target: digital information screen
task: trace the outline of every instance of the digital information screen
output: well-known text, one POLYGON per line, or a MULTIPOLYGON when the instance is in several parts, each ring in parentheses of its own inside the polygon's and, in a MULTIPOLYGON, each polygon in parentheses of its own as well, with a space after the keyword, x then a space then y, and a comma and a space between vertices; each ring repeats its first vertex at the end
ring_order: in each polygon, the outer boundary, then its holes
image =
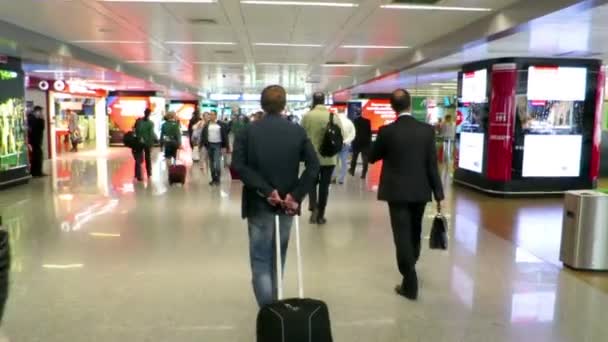
POLYGON ((459 163, 460 168, 479 173, 482 173, 484 149, 484 141, 485 133, 478 133, 462 132, 460 138, 459 163))
POLYGON ((485 103, 487 100, 487 69, 483 69, 477 71, 464 73, 462 83, 462 97, 461 101, 465 103, 485 103))
POLYGON ((584 101, 586 94, 587 69, 578 67, 554 67, 530 66, 528 74, 528 101, 546 100, 565 101, 584 101))
POLYGON ((524 152, 522 177, 580 177, 580 170, 582 143, 582 135, 526 135, 524 142, 524 152))

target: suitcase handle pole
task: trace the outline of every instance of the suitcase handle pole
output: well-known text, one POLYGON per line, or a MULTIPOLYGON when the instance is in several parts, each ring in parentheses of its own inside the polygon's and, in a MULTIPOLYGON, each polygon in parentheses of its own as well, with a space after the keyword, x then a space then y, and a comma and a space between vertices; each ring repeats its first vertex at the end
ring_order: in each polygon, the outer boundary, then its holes
MULTIPOLYGON (((282 300, 284 295, 283 286, 282 257, 281 253, 280 230, 280 219, 279 215, 275 215, 275 240, 276 260, 277 290, 278 300, 282 300)), ((299 216, 294 216, 295 224, 296 243, 297 265, 298 287, 298 292, 299 298, 304 298, 303 275, 302 257, 300 235, 299 216)))
POLYGON ((301 250, 300 232, 299 221, 299 216, 294 216, 295 222, 296 241, 297 263, 297 269, 299 298, 304 298, 303 277, 302 255, 301 250))
POLYGON ((280 239, 280 222, 279 215, 275 215, 275 240, 276 258, 275 256, 276 264, 277 288, 277 292, 278 300, 283 300, 283 291, 282 268, 281 244, 280 239))

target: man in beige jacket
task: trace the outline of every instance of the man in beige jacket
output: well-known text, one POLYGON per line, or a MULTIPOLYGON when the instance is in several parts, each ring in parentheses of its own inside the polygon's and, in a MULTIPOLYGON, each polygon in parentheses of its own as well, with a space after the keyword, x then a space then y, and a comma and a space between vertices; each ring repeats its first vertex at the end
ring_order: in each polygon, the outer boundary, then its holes
MULTIPOLYGON (((322 225, 326 223, 325 213, 329 194, 329 189, 333 172, 337 162, 337 155, 330 157, 323 157, 319 152, 328 124, 330 120, 331 114, 324 104, 325 102, 325 96, 323 92, 318 92, 313 95, 312 109, 302 118, 302 124, 318 155, 321 167, 319 173, 316 186, 314 187, 309 196, 309 208, 312 212, 310 223, 322 225)), ((339 117, 334 117, 333 122, 342 129, 342 125, 339 117)))

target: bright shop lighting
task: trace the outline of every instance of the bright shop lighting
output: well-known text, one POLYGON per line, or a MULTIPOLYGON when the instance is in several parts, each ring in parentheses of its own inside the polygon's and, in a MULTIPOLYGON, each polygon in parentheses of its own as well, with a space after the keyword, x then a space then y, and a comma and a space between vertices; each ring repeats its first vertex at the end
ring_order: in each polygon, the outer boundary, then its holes
POLYGON ((115 233, 107 233, 95 232, 91 232, 89 235, 93 237, 102 238, 112 238, 121 237, 121 234, 115 233))
POLYGON ((324 45, 318 44, 305 44, 285 43, 255 43, 252 45, 256 46, 260 46, 279 47, 321 47, 324 45))
POLYGON ((176 45, 236 45, 236 43, 234 42, 223 42, 203 41, 166 41, 165 44, 176 45))
POLYGON ((201 62, 195 62, 192 64, 203 65, 242 65, 245 63, 237 62, 205 62, 199 61, 201 62))
POLYGON ((344 67, 356 68, 359 67, 369 67, 372 65, 360 64, 323 64, 322 67, 330 68, 335 67, 335 68, 344 67))
POLYGON ((278 1, 256 0, 242 0, 241 4, 266 5, 272 5, 295 6, 304 6, 327 7, 345 7, 347 8, 358 7, 359 5, 355 3, 337 2, 320 2, 298 1, 278 1))
POLYGON ((43 264, 42 267, 48 269, 72 269, 83 268, 84 266, 84 264, 43 264))
POLYGON ((409 46, 391 45, 342 45, 341 48, 352 49, 406 49, 410 48, 409 46))
POLYGON ((382 5, 381 8, 388 9, 394 9, 417 10, 444 11, 458 11, 481 12, 488 12, 493 10, 491 8, 473 7, 442 6, 424 5, 406 4, 391 4, 387 5, 382 5))
POLYGON ((73 40, 75 41, 71 41, 71 43, 80 44, 142 44, 146 43, 145 41, 135 40, 73 40))

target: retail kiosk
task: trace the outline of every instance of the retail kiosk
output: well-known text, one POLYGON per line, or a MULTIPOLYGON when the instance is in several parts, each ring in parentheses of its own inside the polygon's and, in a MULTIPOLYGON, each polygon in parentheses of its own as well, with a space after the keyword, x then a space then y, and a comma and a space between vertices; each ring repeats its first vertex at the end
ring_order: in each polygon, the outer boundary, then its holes
POLYGON ((459 78, 459 113, 464 119, 459 129, 460 135, 458 162, 454 177, 456 183, 474 188, 490 194, 502 195, 543 194, 559 193, 569 190, 595 188, 599 174, 601 123, 605 76, 605 72, 600 60, 578 59, 504 58, 473 63, 464 66, 459 78))
POLYGON ((30 178, 27 138, 27 129, 25 111, 25 97, 24 76, 20 60, 16 58, 1 56, 2 60, 0 64, 0 187, 27 182, 30 178))

